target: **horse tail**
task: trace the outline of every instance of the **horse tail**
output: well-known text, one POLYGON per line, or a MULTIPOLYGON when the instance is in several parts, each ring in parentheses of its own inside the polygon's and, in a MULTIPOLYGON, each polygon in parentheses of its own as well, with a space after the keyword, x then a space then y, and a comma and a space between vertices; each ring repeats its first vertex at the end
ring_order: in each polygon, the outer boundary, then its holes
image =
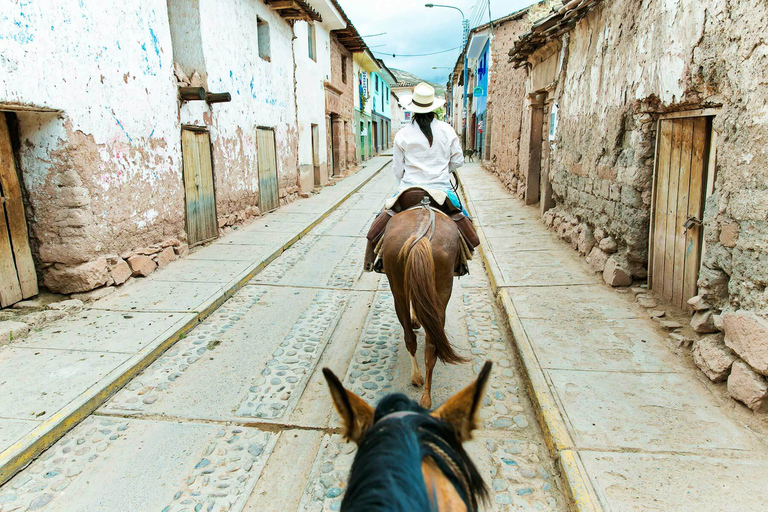
POLYGON ((405 274, 404 287, 417 319, 423 326, 428 338, 435 348, 437 358, 445 363, 455 364, 469 361, 460 356, 453 350, 444 328, 444 310, 438 298, 435 280, 435 267, 431 244, 428 239, 422 238, 413 246, 414 237, 410 237, 399 253, 400 259, 405 258, 405 274))

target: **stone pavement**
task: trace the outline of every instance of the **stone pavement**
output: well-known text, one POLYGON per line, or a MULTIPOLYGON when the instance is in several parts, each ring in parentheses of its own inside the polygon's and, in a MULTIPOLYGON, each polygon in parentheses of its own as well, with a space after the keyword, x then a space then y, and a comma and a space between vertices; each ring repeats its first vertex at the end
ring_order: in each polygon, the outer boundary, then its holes
POLYGON ((0 483, 6 479, 102 403, 107 398, 227 299, 251 277, 314 226, 391 161, 390 157, 378 157, 371 160, 356 174, 322 190, 318 195, 289 204, 210 244, 193 250, 189 257, 176 262, 144 279, 123 286, 115 293, 90 305, 86 310, 52 324, 9 346, 0 347, 0 483))
MULTIPOLYGON (((395 181, 388 170, 381 173, 288 250, 283 253, 102 406, 0 489, 0 512, 31 510, 60 511, 300 511, 305 512, 338 511, 356 447, 340 439, 340 425, 320 369, 329 365, 351 389, 373 402, 388 392, 401 391, 418 400, 421 390, 410 387, 410 363, 385 276, 361 273, 367 228, 384 200, 391 192, 395 181)), ((467 447, 491 489, 491 502, 483 511, 563 511, 567 509, 560 481, 524 387, 514 353, 500 318, 481 261, 471 262, 472 275, 456 281, 449 309, 448 332, 458 352, 472 357, 472 364, 435 367, 433 398, 437 406, 471 381, 485 359, 496 362, 481 413, 482 427, 467 447)), ((215 246, 208 254, 233 260, 253 247, 234 243, 215 246)), ((101 342, 116 346, 134 339, 129 333, 105 331, 101 342)), ((129 311, 131 304, 145 304, 129 295, 99 311, 129 311)), ((162 295, 158 310, 187 303, 187 295, 162 295)))
POLYGON ((766 446, 766 422, 730 401, 722 389, 710 383, 691 362, 675 354, 664 342, 666 335, 631 298, 608 287, 570 247, 560 241, 540 220, 538 207, 527 207, 505 189, 496 177, 472 163, 461 170, 461 180, 471 211, 483 234, 483 256, 500 303, 504 307, 551 450, 559 462, 578 510, 649 511, 755 511, 768 509, 768 450, 766 446))

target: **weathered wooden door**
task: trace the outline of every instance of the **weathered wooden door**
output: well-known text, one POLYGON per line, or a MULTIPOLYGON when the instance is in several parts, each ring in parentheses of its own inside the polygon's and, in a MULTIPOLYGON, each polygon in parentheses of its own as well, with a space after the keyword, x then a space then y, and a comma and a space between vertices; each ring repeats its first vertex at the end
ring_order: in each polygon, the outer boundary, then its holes
POLYGON ((0 307, 5 307, 37 294, 38 290, 37 278, 28 239, 27 226, 18 175, 11 144, 9 130, 4 112, 0 112, 0 307))
POLYGON ((703 230, 701 223, 707 174, 711 125, 711 117, 691 117, 685 118, 660 120, 656 159, 656 173, 654 183, 654 200, 651 230, 649 272, 649 286, 678 308, 683 308, 687 300, 697 294, 697 281, 701 255, 703 230))
POLYGON ((269 128, 257 128, 257 150, 259 181, 260 199, 259 206, 262 213, 274 210, 279 207, 278 182, 276 155, 276 143, 274 130, 269 128))
POLYGON ((207 131, 191 129, 182 129, 183 171, 186 202, 186 218, 188 242, 192 245, 207 241, 216 238, 218 234, 218 227, 213 179, 210 143, 210 136, 207 131))

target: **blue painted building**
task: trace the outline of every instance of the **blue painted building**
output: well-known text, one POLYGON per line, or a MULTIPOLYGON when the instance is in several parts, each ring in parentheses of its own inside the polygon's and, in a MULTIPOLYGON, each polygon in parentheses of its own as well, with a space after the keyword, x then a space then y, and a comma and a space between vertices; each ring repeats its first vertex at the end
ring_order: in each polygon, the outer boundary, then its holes
POLYGON ((375 151, 379 152, 392 146, 391 127, 392 97, 391 87, 396 83, 396 79, 390 70, 385 66, 383 62, 379 61, 380 67, 380 72, 371 72, 369 84, 371 101, 371 113, 373 121, 372 127, 373 131, 372 136, 375 147, 375 151))
POLYGON ((485 141, 487 134, 487 128, 486 124, 487 118, 488 77, 490 54, 490 40, 488 40, 485 45, 477 61, 477 65, 475 74, 474 87, 472 92, 474 100, 474 112, 475 116, 473 130, 474 128, 474 147, 481 159, 484 158, 485 141))

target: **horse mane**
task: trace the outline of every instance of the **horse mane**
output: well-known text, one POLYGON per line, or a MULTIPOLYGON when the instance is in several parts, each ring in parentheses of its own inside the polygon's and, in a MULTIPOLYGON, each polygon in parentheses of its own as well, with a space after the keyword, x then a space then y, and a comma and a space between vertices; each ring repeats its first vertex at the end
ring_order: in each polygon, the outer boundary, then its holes
POLYGON ((374 423, 362 442, 353 463, 347 488, 341 508, 342 512, 400 511, 405 512, 436 512, 430 501, 422 471, 422 460, 429 456, 452 484, 469 509, 474 511, 478 510, 478 498, 484 501, 488 498, 488 489, 478 470, 464 449, 453 427, 447 423, 429 415, 428 411, 402 394, 393 394, 382 399, 375 412, 374 423), (390 413, 405 411, 417 413, 379 421, 390 413))

